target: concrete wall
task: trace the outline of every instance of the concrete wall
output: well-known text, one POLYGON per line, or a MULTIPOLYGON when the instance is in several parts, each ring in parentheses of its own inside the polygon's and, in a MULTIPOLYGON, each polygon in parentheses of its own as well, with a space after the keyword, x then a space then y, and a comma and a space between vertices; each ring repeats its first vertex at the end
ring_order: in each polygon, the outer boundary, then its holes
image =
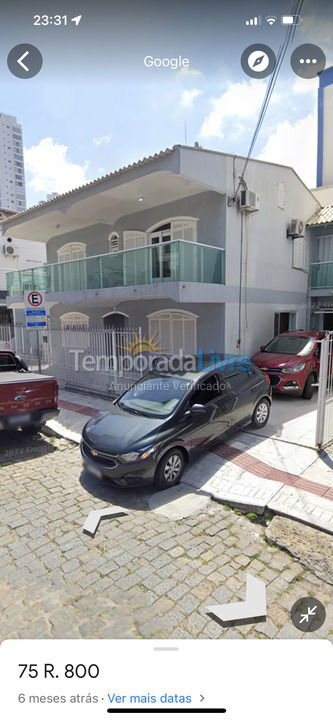
MULTIPOLYGON (((226 315, 226 352, 233 353, 238 352, 251 354, 264 342, 274 335, 274 312, 298 312, 297 323, 298 327, 304 327, 306 322, 308 273, 292 267, 293 240, 287 237, 287 226, 294 217, 306 221, 320 206, 307 188, 291 169, 260 162, 251 161, 248 166, 246 177, 247 186, 260 196, 260 211, 243 216, 243 242, 241 330, 239 334, 239 296, 241 241, 241 213, 234 208, 227 208, 226 251, 226 284, 230 292, 226 315), (240 333, 241 343, 239 348, 238 342, 240 333), (284 203, 280 202, 284 193, 284 203)), ((237 178, 241 173, 244 161, 237 159, 234 166, 230 157, 228 175, 231 184, 234 173, 237 178)))
POLYGON ((123 231, 128 230, 138 230, 145 231, 152 226, 169 218, 180 216, 188 216, 198 218, 198 242, 223 247, 225 243, 225 198, 216 192, 204 192, 150 209, 146 209, 136 213, 122 217, 113 226, 101 223, 57 236, 50 239, 47 244, 47 262, 52 263, 57 262, 57 251, 64 245, 70 242, 82 242, 86 244, 86 252, 87 256, 97 255, 109 252, 108 236, 113 231, 119 232, 119 248, 123 250, 123 231))

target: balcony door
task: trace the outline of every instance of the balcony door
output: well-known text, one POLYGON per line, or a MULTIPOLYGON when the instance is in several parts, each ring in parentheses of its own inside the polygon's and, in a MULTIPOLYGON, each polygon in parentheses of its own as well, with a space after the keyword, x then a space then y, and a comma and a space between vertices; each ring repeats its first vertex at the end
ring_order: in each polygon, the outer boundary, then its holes
POLYGON ((59 265, 53 270, 56 270, 58 274, 58 290, 63 291, 82 290, 86 289, 87 284, 86 277, 86 266, 84 262, 78 262, 86 257, 86 247, 84 243, 78 242, 71 243, 68 243, 63 246, 57 251, 58 263, 59 265))
POLYGON ((171 231, 171 223, 161 226, 151 233, 150 237, 151 243, 153 247, 152 252, 151 271, 152 281, 166 280, 171 278, 172 269, 171 266, 171 251, 172 247, 170 244, 163 247, 163 243, 170 243, 172 238, 171 231))
MULTIPOLYGON (((174 218, 150 230, 149 235, 152 247, 151 272, 151 281, 155 281, 176 280, 178 276, 178 268, 181 252, 186 250, 186 248, 179 248, 178 244, 170 244, 171 241, 180 240, 186 241, 190 243, 196 243, 197 239, 197 218, 174 218)), ((190 253, 187 262, 191 265, 196 262, 196 253, 190 253)), ((191 277, 194 276, 192 272, 191 277)))

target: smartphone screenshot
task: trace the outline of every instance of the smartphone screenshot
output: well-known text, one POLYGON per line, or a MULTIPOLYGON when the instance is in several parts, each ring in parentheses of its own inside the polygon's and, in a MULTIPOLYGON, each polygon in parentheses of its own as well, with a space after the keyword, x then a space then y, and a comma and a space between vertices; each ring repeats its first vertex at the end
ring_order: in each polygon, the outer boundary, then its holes
POLYGON ((333 5, 327 0, 205 0, 43 0, 1 4, 0 47, 0 710, 3 717, 42 719, 157 718, 167 715, 236 720, 330 720, 332 713, 333 555, 333 5))

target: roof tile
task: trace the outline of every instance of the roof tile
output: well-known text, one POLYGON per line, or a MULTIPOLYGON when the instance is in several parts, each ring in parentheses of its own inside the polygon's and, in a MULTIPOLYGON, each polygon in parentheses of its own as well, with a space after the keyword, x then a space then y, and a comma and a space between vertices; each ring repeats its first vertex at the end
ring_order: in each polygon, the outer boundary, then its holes
POLYGON ((313 215, 307 223, 308 226, 315 226, 333 222, 333 205, 322 207, 322 208, 313 215))

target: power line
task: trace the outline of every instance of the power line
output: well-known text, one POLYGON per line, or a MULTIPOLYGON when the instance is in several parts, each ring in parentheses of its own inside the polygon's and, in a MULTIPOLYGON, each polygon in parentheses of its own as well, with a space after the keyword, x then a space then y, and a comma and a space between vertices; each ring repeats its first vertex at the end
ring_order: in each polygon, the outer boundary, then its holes
MULTIPOLYGON (((240 180, 234 198, 235 200, 241 185, 245 186, 245 173, 255 145, 267 111, 276 83, 280 70, 288 48, 291 42, 293 41, 296 30, 296 25, 287 26, 285 38, 278 51, 276 64, 267 86, 264 98, 259 114, 257 122, 246 158, 242 172, 240 176, 240 180)), ((291 15, 299 15, 301 12, 304 0, 294 0, 291 10, 291 15)))

